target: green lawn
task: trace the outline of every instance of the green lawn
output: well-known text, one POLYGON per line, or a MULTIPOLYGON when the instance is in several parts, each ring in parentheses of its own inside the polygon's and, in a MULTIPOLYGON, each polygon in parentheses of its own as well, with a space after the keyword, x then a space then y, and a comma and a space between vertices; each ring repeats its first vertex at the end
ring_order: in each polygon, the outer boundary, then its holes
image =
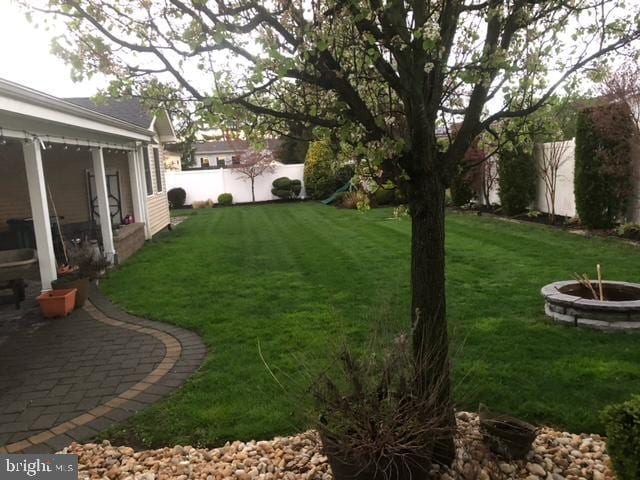
MULTIPOLYGON (((216 445, 230 439, 266 438, 303 428, 300 412, 309 403, 303 392, 315 367, 325 364, 344 336, 362 344, 379 319, 396 324, 408 322, 410 220, 390 220, 390 209, 374 210, 365 214, 306 203, 200 210, 171 233, 162 234, 102 284, 105 294, 132 313, 198 331, 208 346, 210 354, 202 370, 185 388, 108 435, 151 446, 169 444, 216 445), (268 372, 258 348, 285 388, 284 392, 268 372)), ((576 432, 603 431, 598 416, 602 407, 640 392, 640 337, 572 329, 546 323, 539 290, 545 283, 568 278, 575 272, 594 272, 596 262, 603 264, 607 278, 640 282, 640 250, 614 240, 582 237, 536 225, 523 225, 482 217, 450 213, 447 223, 447 256, 449 321, 453 341, 456 404, 461 408, 476 409, 480 401, 495 410, 576 432)))

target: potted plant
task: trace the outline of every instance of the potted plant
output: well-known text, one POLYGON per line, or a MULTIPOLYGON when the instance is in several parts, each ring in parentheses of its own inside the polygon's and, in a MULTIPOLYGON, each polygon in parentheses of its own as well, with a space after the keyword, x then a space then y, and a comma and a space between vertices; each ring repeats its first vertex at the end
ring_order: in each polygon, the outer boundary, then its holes
POLYGON ((107 262, 90 247, 82 247, 72 255, 72 259, 73 267, 68 269, 60 274, 58 279, 51 283, 54 290, 75 288, 77 291, 75 303, 75 308, 81 308, 88 298, 90 282, 100 276, 107 266, 107 262))
POLYGON ((359 360, 346 348, 342 351, 334 365, 313 384, 312 391, 320 411, 320 419, 317 426, 322 441, 324 454, 328 457, 335 480, 407 480, 427 477, 432 466, 437 460, 434 453, 440 438, 448 438, 455 423, 445 432, 441 425, 446 424, 438 414, 446 415, 447 409, 441 408, 437 387, 428 395, 418 391, 421 382, 416 378, 417 370, 406 336, 400 336, 391 347, 379 352, 369 352, 359 360))
POLYGON ((61 275, 56 280, 52 282, 52 287, 54 291, 72 289, 76 289, 75 304, 75 308, 81 308, 84 304, 88 297, 90 281, 89 277, 85 276, 77 270, 72 272, 61 275))
POLYGON ((524 459, 530 450, 537 435, 537 430, 535 426, 511 416, 491 413, 484 405, 480 405, 479 411, 480 421, 480 425, 484 440, 488 445, 491 451, 496 454, 508 459, 524 459))
POLYGON ((66 316, 74 310, 76 298, 77 289, 73 288, 68 289, 61 289, 49 291, 42 293, 37 299, 43 315, 46 318, 66 316))

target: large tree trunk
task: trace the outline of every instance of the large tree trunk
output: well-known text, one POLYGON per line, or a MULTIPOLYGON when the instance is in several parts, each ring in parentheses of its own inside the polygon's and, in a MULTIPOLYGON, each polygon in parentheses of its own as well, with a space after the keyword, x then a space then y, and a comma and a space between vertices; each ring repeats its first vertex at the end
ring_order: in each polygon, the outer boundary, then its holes
POLYGON ((437 445, 436 460, 443 463, 450 464, 456 454, 453 439, 453 430, 449 430, 455 423, 451 401, 450 378, 449 345, 446 314, 445 279, 445 186, 443 176, 432 172, 411 180, 411 213, 412 221, 411 270, 413 347, 416 360, 419 390, 424 399, 430 399, 424 405, 428 405, 435 399, 435 408, 425 413, 431 419, 441 417, 444 431, 441 441, 437 445))
POLYGON ((254 191, 255 177, 251 177, 251 187, 252 199, 252 203, 255 203, 255 195, 254 191))

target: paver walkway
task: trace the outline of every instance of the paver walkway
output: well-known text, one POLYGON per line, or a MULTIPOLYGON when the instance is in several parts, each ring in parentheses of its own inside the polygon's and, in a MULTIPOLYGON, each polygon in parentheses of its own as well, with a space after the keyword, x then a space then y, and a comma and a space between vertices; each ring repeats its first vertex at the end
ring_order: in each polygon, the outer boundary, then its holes
POLYGON ((0 452, 49 452, 59 450, 73 441, 83 441, 151 404, 178 387, 200 366, 207 351, 197 334, 180 328, 134 317, 121 311, 94 289, 86 306, 67 317, 48 321, 37 329, 25 328, 14 331, 0 347, 0 452))

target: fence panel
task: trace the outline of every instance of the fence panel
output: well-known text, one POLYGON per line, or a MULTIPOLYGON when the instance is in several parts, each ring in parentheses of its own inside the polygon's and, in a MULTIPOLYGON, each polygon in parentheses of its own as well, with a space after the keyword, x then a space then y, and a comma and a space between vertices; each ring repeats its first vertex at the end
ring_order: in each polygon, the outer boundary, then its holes
MULTIPOLYGON (((216 202, 219 194, 226 193, 232 193, 234 203, 246 203, 252 200, 250 180, 242 176, 231 168, 222 169, 183 171, 167 171, 165 175, 168 189, 181 187, 186 191, 186 204, 190 205, 195 201, 205 201, 210 199, 216 202)), ((255 179, 255 201, 266 201, 278 199, 271 194, 272 183, 276 178, 287 177, 303 181, 304 164, 296 164, 292 165, 277 165, 274 172, 260 176, 255 179)), ((300 196, 304 198, 304 185, 300 196)))

